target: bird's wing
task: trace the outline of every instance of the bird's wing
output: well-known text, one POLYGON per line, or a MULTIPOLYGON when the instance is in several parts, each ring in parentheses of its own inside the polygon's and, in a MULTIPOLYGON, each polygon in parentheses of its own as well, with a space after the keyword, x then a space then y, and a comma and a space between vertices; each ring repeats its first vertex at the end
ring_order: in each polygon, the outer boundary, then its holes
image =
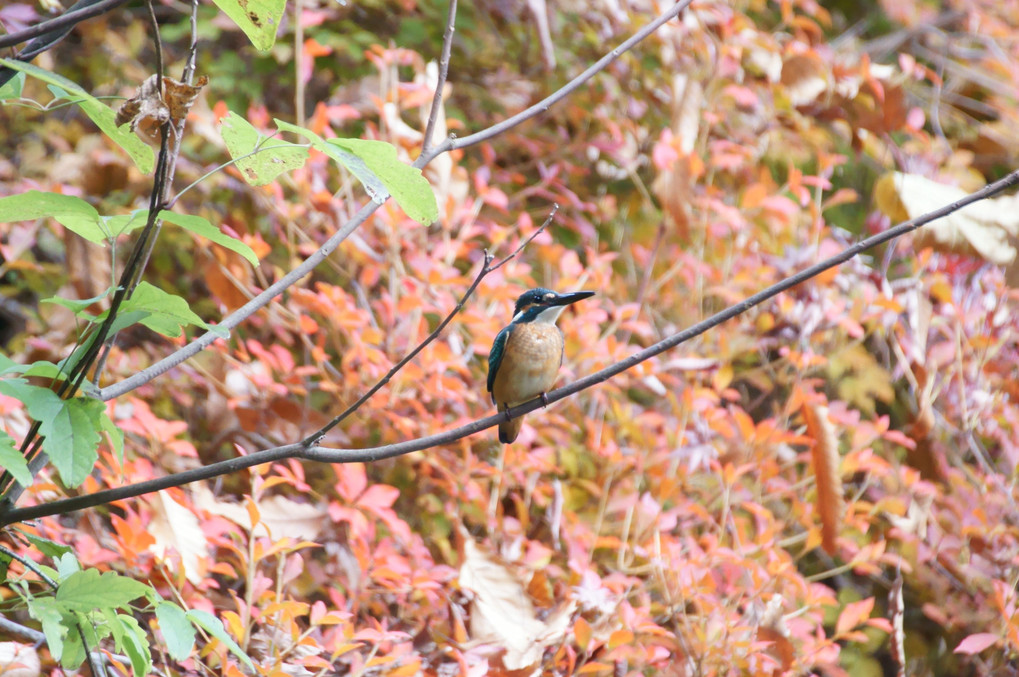
POLYGON ((494 386, 496 375, 502 360, 504 353, 506 344, 514 325, 510 324, 498 333, 493 343, 489 356, 489 367, 487 383, 488 392, 492 393, 494 386))

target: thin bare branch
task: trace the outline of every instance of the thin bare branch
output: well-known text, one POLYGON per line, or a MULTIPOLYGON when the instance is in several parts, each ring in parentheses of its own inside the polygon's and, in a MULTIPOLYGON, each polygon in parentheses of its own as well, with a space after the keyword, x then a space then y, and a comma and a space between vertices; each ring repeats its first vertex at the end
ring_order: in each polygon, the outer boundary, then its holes
POLYGON ((85 20, 99 15, 126 3, 128 0, 101 0, 94 4, 64 13, 57 17, 40 23, 20 31, 8 34, 0 37, 0 49, 11 47, 33 38, 52 32, 68 29, 85 20))
POLYGON ((793 287, 845 262, 861 253, 906 234, 975 202, 991 197, 1019 184, 1019 169, 998 181, 957 201, 858 242, 838 254, 795 274, 740 302, 619 362, 548 393, 544 401, 541 397, 448 431, 398 443, 362 449, 339 449, 316 446, 308 447, 304 442, 265 450, 137 484, 34 506, 0 511, 0 527, 26 520, 71 512, 227 474, 258 465, 292 458, 330 463, 372 462, 451 443, 504 422, 507 417, 517 417, 601 383, 645 361, 700 335, 793 287))
POLYGON ((461 138, 449 138, 429 153, 422 153, 413 166, 421 168, 441 153, 474 145, 494 137, 526 121, 543 113, 570 94, 667 22, 676 18, 693 0, 680 0, 667 11, 638 31, 556 92, 521 112, 480 132, 461 138))
POLYGON ((457 9, 457 0, 449 0, 447 22, 443 40, 443 45, 438 66, 438 78, 425 130, 421 152, 422 157, 431 150, 434 131, 441 108, 444 87, 447 80, 453 38, 455 31, 455 21, 457 9))

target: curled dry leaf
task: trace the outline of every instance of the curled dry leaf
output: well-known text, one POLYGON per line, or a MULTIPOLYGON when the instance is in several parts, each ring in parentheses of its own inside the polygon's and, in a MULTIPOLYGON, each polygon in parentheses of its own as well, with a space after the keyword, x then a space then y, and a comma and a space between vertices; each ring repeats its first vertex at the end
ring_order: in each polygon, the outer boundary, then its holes
MULTIPOLYGON (((1017 248, 1019 244, 1019 196, 1013 195, 983 200, 928 224, 914 232, 914 242, 918 248, 931 247, 937 251, 954 253, 979 258, 993 264, 1005 267, 1007 283, 1013 287, 1019 286, 1019 266, 1017 262, 1017 248)), ((957 187, 939 183, 919 175, 895 172, 884 175, 877 183, 874 190, 876 206, 895 222, 912 219, 966 196, 966 192, 957 187)))
POLYGON ((164 558, 168 549, 172 548, 179 553, 186 578, 192 583, 197 585, 204 579, 209 557, 208 543, 197 518, 193 512, 175 501, 166 490, 157 493, 149 502, 154 513, 148 529, 155 541, 148 549, 160 558, 164 558))
MULTIPOLYGON (((253 534, 258 537, 270 536, 275 539, 290 537, 296 540, 314 540, 328 521, 328 510, 324 504, 300 503, 279 495, 262 498, 257 504, 259 515, 259 522, 255 527, 253 534)), ((193 488, 193 498, 196 507, 222 517, 250 530, 252 527, 250 514, 242 504, 219 500, 204 483, 196 483, 193 488)))
POLYGON ((795 107, 803 106, 815 102, 821 94, 825 92, 828 87, 830 76, 829 69, 818 55, 811 52, 792 55, 785 59, 782 66, 780 81, 784 85, 791 104, 795 107))
POLYGON ((162 91, 158 85, 158 75, 152 75, 142 83, 133 97, 124 102, 117 113, 116 124, 119 126, 129 122, 132 129, 146 142, 158 144, 160 140, 159 127, 167 121, 179 122, 183 120, 203 87, 208 83, 208 76, 201 76, 195 85, 188 85, 165 75, 162 80, 162 91))
POLYGON ((841 479, 838 441, 834 427, 828 417, 827 407, 805 401, 801 410, 807 429, 806 434, 815 441, 811 451, 812 463, 816 480, 816 507, 821 521, 822 533, 822 547, 830 555, 836 551, 836 542, 844 510, 844 495, 841 479))
POLYGON ((554 612, 544 621, 537 618, 536 612, 522 585, 510 571, 486 554, 470 539, 465 539, 464 559, 460 569, 459 582, 462 589, 473 594, 471 607, 470 628, 472 639, 497 646, 505 650, 501 660, 507 670, 518 670, 534 666, 540 661, 546 647, 560 643, 565 636, 576 602, 572 600, 554 612))

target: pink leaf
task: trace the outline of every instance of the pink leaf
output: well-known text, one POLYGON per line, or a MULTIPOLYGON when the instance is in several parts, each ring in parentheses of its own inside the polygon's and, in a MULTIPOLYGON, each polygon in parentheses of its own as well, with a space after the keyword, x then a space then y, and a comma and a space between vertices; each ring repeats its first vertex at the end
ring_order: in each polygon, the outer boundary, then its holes
POLYGON ((960 653, 972 655, 980 653, 1000 640, 998 635, 990 633, 976 633, 967 637, 954 649, 954 653, 960 653))

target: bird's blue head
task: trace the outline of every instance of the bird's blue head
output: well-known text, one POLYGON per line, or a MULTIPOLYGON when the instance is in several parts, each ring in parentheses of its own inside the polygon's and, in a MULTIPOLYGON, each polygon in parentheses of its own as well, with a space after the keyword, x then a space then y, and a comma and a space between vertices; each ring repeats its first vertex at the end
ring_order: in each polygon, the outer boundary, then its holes
POLYGON ((580 300, 593 296, 596 292, 586 291, 560 293, 544 288, 535 288, 521 294, 515 305, 513 323, 524 323, 538 321, 554 322, 565 307, 580 300))

